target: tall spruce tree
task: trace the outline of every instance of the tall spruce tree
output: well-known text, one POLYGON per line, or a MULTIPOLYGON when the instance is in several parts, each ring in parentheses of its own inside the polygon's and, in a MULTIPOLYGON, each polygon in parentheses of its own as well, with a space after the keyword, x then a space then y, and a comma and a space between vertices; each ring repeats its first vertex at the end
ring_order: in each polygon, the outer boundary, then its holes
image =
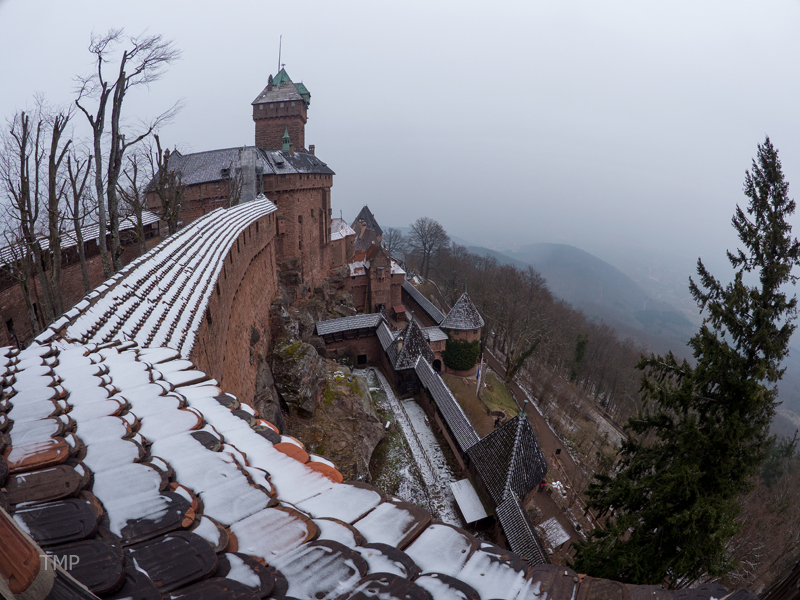
POLYGON ((690 279, 690 291, 706 316, 700 330, 690 341, 696 365, 677 361, 673 355, 643 357, 637 368, 643 370, 642 391, 645 410, 626 424, 630 434, 620 449, 618 466, 613 476, 597 474, 587 490, 588 506, 607 518, 579 548, 573 565, 579 572, 639 584, 659 584, 675 588, 728 572, 734 566, 725 546, 737 530, 738 496, 748 490, 770 446, 769 426, 776 406, 776 383, 784 373, 779 364, 786 355, 796 316, 796 298, 785 293, 786 284, 796 282, 791 269, 800 262, 800 244, 791 234, 788 218, 795 210, 795 202, 789 198, 777 152, 767 137, 745 178, 744 191, 749 200, 746 212, 737 206, 732 222, 743 248, 726 254, 736 272, 732 282, 723 286, 698 259, 698 283, 690 279))

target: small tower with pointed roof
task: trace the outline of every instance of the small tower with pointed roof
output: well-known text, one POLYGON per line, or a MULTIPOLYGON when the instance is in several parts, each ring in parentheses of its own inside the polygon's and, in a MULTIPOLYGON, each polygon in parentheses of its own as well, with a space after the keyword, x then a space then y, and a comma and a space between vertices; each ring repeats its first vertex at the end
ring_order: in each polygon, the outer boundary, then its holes
POLYGON ((479 312, 465 291, 459 299, 453 306, 445 318, 438 326, 446 332, 451 339, 459 339, 469 341, 479 340, 481 337, 481 330, 484 325, 484 321, 479 312))
POLYGON ((255 145, 264 150, 282 150, 284 145, 284 133, 288 134, 292 150, 302 151, 305 147, 305 125, 307 121, 307 110, 310 104, 310 93, 302 83, 294 83, 283 67, 274 78, 270 76, 267 85, 252 103, 255 126, 255 145))

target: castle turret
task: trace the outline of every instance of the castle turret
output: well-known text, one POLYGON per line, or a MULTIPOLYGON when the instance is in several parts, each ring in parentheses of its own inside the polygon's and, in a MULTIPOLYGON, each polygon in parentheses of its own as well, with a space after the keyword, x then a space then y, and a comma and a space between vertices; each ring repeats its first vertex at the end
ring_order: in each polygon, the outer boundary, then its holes
POLYGON ((283 150, 284 133, 288 133, 294 151, 302 151, 305 147, 304 127, 307 121, 307 110, 310 103, 310 93, 302 83, 294 83, 283 68, 275 77, 270 76, 267 86, 252 103, 255 126, 255 146, 265 150, 283 150))

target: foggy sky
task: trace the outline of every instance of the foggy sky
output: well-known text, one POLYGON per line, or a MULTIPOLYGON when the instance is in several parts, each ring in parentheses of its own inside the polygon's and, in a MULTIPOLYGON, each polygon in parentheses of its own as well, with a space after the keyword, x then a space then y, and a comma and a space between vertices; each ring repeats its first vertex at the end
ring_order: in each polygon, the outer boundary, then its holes
POLYGON ((800 119, 799 112, 800 1, 719 1, 445 2, 206 2, 126 2, 0 0, 0 118, 30 105, 37 91, 55 105, 73 100, 74 76, 93 68, 87 48, 91 33, 124 26, 127 33, 163 33, 184 52, 162 81, 128 97, 128 116, 155 115, 183 97, 187 107, 161 133, 162 141, 186 153, 255 143, 250 104, 277 69, 279 35, 283 35, 282 61, 291 77, 306 84, 312 95, 305 140, 336 173, 332 197, 334 212, 351 221, 363 204, 369 204, 382 226, 404 226, 423 214, 439 220, 451 234, 497 248, 540 242, 568 242, 612 261, 613 255, 645 256, 650 251, 714 259, 736 243, 729 221, 736 204, 747 202, 741 191, 745 172, 767 133, 779 150, 792 195, 800 198, 800 119))

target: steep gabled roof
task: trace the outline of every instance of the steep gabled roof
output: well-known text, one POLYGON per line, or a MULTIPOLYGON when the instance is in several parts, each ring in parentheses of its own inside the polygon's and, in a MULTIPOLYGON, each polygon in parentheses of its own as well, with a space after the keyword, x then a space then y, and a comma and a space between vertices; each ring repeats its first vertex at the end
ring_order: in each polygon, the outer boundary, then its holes
POLYGON ((518 415, 499 428, 495 430, 467 450, 489 492, 498 505, 505 500, 508 492, 522 498, 540 483, 547 473, 547 462, 528 420, 522 412, 518 415))
POLYGON ((395 370, 413 369, 421 356, 428 362, 434 361, 435 356, 419 327, 412 318, 401 333, 396 336, 394 342, 387 351, 395 370))
POLYGON ((439 325, 442 329, 463 330, 474 330, 484 327, 484 321, 477 309, 474 305, 466 292, 465 292, 454 305, 448 314, 439 325))
POLYGON ((358 214, 353 224, 359 221, 363 222, 367 228, 372 230, 376 236, 381 236, 383 232, 376 220, 373 214, 366 204, 358 214))

